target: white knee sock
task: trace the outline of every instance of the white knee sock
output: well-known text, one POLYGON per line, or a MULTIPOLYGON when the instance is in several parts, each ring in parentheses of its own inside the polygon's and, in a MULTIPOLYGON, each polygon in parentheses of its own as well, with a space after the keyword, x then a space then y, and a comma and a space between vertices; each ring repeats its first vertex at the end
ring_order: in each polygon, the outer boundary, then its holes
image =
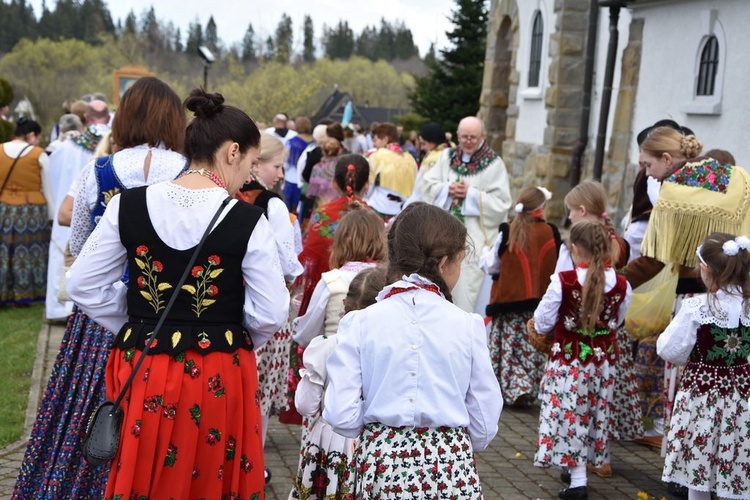
POLYGON ((688 492, 688 500, 711 500, 711 492, 700 491, 689 489, 688 492))
POLYGON ((587 470, 585 465, 581 466, 569 467, 571 478, 570 488, 574 488, 583 486, 587 486, 587 470))

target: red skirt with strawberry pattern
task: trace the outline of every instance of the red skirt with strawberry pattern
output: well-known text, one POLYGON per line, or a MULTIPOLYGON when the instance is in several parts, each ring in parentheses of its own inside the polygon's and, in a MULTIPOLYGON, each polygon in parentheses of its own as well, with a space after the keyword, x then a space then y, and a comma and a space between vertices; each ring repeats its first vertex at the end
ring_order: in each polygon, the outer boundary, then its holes
MULTIPOLYGON (((254 351, 241 349, 231 353, 217 352, 201 355, 192 349, 181 353, 148 355, 135 378, 123 403, 124 419, 120 449, 113 462, 106 491, 107 499, 130 498, 159 499, 164 498, 195 499, 204 498, 263 499, 264 467, 260 420, 258 381, 254 351)), ((114 348, 107 367, 107 397, 114 400, 129 375, 141 351, 114 348)))

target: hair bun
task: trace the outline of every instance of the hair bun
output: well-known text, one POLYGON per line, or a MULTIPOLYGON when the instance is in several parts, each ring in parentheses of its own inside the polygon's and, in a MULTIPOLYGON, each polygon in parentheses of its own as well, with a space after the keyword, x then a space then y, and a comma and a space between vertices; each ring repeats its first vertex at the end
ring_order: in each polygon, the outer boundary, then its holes
POLYGON ((219 113, 223 110, 224 97, 218 93, 207 93, 203 88, 197 88, 193 90, 185 101, 185 105, 187 109, 194 113, 197 118, 204 119, 209 118, 219 113))
POLYGON ((680 142, 680 150, 688 159, 697 157, 701 152, 703 148, 703 144, 693 135, 689 135, 685 136, 682 136, 680 142))

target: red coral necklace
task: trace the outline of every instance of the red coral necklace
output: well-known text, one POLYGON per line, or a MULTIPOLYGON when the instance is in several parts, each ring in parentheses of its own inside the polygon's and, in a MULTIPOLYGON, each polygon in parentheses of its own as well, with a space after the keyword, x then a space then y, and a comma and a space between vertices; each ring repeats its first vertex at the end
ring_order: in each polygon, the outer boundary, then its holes
POLYGON ((224 189, 227 189, 225 182, 217 175, 213 172, 205 169, 204 167, 199 169, 189 169, 184 171, 180 176, 181 177, 185 175, 192 174, 198 174, 209 179, 213 182, 218 186, 224 189))

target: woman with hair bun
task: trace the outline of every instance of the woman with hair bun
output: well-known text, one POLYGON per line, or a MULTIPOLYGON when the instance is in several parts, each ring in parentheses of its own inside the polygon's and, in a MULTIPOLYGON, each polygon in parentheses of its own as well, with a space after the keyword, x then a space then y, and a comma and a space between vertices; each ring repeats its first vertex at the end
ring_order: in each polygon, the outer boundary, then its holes
POLYGON ((189 166, 178 179, 128 190, 112 198, 93 236, 87 241, 70 273, 68 290, 72 299, 89 315, 117 334, 107 368, 107 397, 115 400, 148 341, 151 347, 122 402, 123 418, 121 443, 111 468, 105 498, 254 498, 263 496, 264 468, 255 352, 287 321, 289 300, 272 231, 261 209, 233 199, 247 178, 259 154, 260 132, 244 111, 224 104, 223 96, 195 89, 184 103, 195 116, 185 131, 185 154, 189 166), (205 230, 211 229, 182 287, 178 285, 205 230), (172 294, 178 294, 162 328, 155 335, 151 334, 172 294), (127 287, 118 280, 126 266, 131 270, 127 287), (208 227, 216 213, 216 225, 208 227))
MULTIPOLYGON (((12 497, 16 499, 39 498, 102 498, 109 467, 89 464, 83 457, 83 438, 89 417, 105 398, 105 371, 115 337, 108 324, 95 322, 80 307, 75 307, 70 317, 37 414, 12 497)), ((181 153, 184 144, 186 119, 180 98, 165 82, 153 77, 144 77, 137 80, 123 95, 113 123, 112 135, 119 149, 117 153, 103 156, 84 167, 71 190, 73 201, 70 243, 71 253, 77 255, 99 222, 108 204, 116 194, 125 190, 176 178, 185 167, 185 158, 181 153)), ((119 269, 118 280, 123 277, 125 269, 119 269)))

